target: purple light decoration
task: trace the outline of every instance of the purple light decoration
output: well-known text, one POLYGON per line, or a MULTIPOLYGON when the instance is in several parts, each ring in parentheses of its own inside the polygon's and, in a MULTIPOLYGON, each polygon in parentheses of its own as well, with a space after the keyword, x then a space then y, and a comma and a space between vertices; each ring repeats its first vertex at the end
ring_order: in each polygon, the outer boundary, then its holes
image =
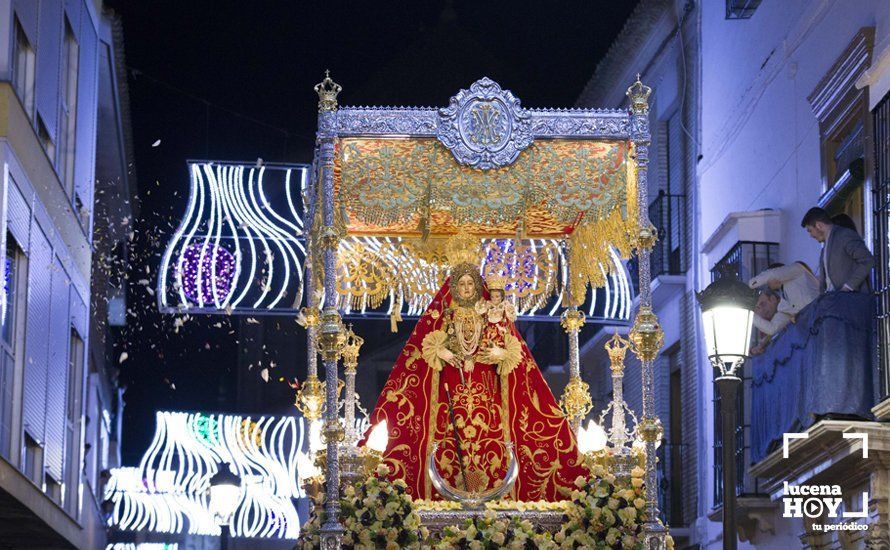
POLYGON ((216 302, 223 302, 230 293, 235 271, 235 259, 232 253, 224 247, 211 244, 196 243, 189 246, 183 251, 182 262, 182 288, 186 296, 195 303, 199 302, 198 297, 198 269, 200 261, 201 269, 200 295, 205 306, 212 305, 216 302), (214 280, 216 294, 214 295, 214 280), (204 252, 202 259, 202 248, 204 252))

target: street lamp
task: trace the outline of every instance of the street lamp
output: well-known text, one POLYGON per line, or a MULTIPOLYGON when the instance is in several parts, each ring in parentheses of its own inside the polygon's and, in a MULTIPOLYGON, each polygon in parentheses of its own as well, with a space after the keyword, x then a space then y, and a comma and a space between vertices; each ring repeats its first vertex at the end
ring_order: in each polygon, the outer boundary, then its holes
POLYGON ((732 550, 737 549, 736 520, 736 454, 735 437, 736 397, 741 379, 738 372, 747 357, 753 322, 753 312, 757 299, 756 292, 727 273, 725 273, 697 295, 701 309, 703 326, 709 360, 715 368, 715 381, 721 401, 723 444, 723 549, 732 550))
POLYGON ((209 479, 209 498, 210 510, 221 529, 221 550, 225 550, 228 541, 230 521, 241 500, 241 478, 231 471, 229 464, 225 463, 220 463, 215 474, 209 479))

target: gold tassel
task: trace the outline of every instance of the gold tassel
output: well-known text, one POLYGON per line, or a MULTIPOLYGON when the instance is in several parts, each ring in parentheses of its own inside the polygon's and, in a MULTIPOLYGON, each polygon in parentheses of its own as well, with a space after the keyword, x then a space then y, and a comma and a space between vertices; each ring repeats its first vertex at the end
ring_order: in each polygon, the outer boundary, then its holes
POLYGON ((398 322, 402 322, 402 318, 400 309, 396 309, 391 313, 390 318, 390 328, 392 333, 398 332, 398 322))

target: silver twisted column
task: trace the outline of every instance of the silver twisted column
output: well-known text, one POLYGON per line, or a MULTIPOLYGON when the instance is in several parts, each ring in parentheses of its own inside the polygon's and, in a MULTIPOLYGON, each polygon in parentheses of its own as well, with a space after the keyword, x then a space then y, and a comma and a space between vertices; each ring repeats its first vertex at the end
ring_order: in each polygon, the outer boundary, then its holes
POLYGON ((573 286, 570 255, 571 251, 571 243, 566 240, 565 245, 566 286, 564 291, 568 308, 562 313, 561 324, 568 336, 569 352, 569 380, 560 399, 560 405, 569 420, 570 426, 577 436, 583 420, 592 408, 592 399, 590 395, 588 384, 580 378, 579 332, 585 321, 585 316, 577 307, 571 290, 573 286))
POLYGON ((335 128, 337 104, 337 95, 341 89, 326 73, 326 78, 314 88, 319 96, 319 127, 317 137, 320 148, 319 160, 321 169, 322 201, 322 216, 323 226, 318 233, 318 243, 323 251, 324 286, 325 304, 318 337, 318 348, 322 355, 325 372, 325 398, 326 406, 323 436, 326 444, 326 495, 325 508, 326 518, 321 528, 321 546, 325 549, 336 549, 340 547, 343 528, 339 521, 339 471, 338 444, 343 438, 343 430, 338 419, 337 394, 338 379, 337 364, 345 339, 345 335, 340 315, 336 308, 336 260, 338 236, 334 223, 334 161, 336 133, 335 128))
POLYGON ((636 248, 639 264, 640 307, 629 336, 634 346, 634 351, 642 363, 642 417, 637 430, 645 445, 645 476, 647 521, 645 527, 647 533, 646 548, 664 548, 667 531, 659 520, 656 465, 656 444, 663 432, 661 424, 655 412, 653 367, 654 361, 663 345, 664 334, 652 309, 650 261, 651 251, 656 239, 656 232, 648 217, 648 170, 650 135, 648 98, 652 89, 643 85, 638 74, 637 80, 626 92, 630 100, 632 140, 634 145, 637 180, 638 231, 636 248))

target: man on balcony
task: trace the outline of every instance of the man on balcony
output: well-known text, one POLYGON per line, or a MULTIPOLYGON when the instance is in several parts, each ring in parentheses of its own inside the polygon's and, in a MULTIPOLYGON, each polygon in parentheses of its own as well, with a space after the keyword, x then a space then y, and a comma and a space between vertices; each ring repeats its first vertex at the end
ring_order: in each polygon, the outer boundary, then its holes
POLYGON ((798 261, 786 266, 780 263, 771 264, 768 269, 748 281, 751 288, 769 287, 759 297, 754 319, 754 326, 769 337, 783 329, 798 313, 819 295, 819 281, 806 264, 798 261))
POLYGON ((841 226, 835 225, 826 211, 816 206, 807 211, 801 223, 811 237, 823 244, 819 262, 819 270, 820 292, 839 291, 850 291, 869 292, 870 288, 868 277, 874 265, 874 258, 857 232, 841 226))

